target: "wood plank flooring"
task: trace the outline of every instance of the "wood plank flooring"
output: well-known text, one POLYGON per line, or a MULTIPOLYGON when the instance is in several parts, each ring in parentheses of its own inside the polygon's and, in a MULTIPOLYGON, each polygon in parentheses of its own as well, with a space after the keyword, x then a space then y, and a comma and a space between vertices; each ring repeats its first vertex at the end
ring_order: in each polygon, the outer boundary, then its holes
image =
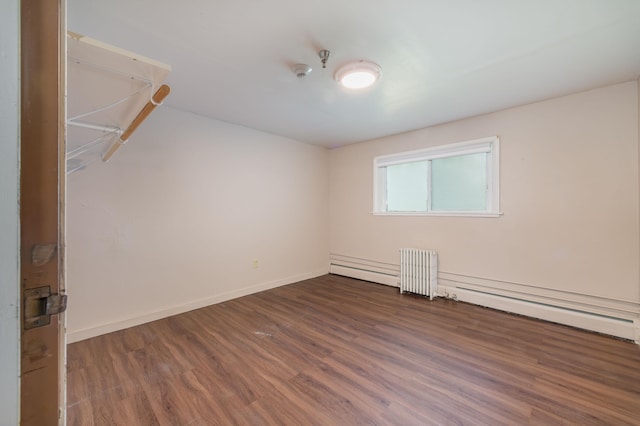
POLYGON ((390 425, 524 425, 529 424, 640 425, 640 347, 634 343, 458 302, 399 294, 398 289, 332 275, 328 275, 249 296, 73 344, 68 347, 68 425, 340 425, 363 424, 390 425))

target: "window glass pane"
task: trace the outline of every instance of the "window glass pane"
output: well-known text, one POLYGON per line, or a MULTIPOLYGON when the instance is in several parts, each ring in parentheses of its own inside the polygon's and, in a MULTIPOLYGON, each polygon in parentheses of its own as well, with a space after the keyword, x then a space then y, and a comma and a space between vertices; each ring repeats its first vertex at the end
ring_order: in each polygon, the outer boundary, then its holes
POLYGON ((432 198, 431 205, 432 211, 486 211, 487 165, 486 153, 478 153, 442 158, 433 160, 431 165, 432 171, 432 198))
POLYGON ((386 167, 387 171, 386 179, 387 185, 387 211, 402 211, 406 212, 427 210, 427 195, 428 191, 427 178, 427 161, 414 162, 389 166, 386 167))

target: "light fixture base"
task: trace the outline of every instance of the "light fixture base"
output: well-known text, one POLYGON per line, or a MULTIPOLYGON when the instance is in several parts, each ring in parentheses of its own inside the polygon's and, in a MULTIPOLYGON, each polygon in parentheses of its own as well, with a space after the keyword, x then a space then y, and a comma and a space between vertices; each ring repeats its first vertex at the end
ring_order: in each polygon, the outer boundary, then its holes
POLYGON ((331 54, 332 53, 328 50, 322 50, 318 52, 319 57, 321 58, 322 68, 324 69, 326 68, 326 64, 331 54))

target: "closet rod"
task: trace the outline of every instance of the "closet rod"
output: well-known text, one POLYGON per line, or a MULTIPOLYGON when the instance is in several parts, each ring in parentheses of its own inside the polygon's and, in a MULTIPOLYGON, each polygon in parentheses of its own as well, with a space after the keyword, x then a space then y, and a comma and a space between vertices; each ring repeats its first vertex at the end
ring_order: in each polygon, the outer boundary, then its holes
POLYGON ((123 133, 112 144, 102 157, 103 162, 107 162, 120 147, 128 140, 131 135, 156 107, 162 103, 162 102, 170 92, 170 87, 164 83, 156 92, 151 99, 142 109, 123 133))

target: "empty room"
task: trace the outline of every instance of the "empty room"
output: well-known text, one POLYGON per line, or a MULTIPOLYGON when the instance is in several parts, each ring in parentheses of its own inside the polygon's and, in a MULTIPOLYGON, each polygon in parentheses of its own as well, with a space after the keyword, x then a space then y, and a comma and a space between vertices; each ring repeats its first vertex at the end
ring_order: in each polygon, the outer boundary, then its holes
POLYGON ((61 0, 53 9, 12 0, 2 19, 3 102, 2 193, 2 281, 2 395, 0 424, 139 425, 351 425, 640 424, 640 2, 633 0, 284 1, 61 0))

